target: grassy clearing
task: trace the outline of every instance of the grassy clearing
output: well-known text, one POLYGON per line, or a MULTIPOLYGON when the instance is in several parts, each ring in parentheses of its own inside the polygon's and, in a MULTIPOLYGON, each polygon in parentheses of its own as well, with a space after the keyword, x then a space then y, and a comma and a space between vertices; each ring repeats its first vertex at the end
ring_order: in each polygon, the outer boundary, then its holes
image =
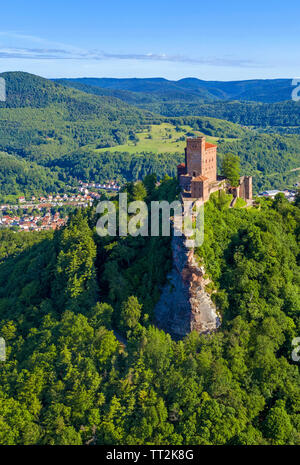
MULTIPOLYGON (((130 140, 128 139, 126 144, 116 146, 107 148, 95 149, 96 152, 118 152, 139 153, 143 152, 162 153, 182 153, 186 145, 186 137, 194 135, 200 136, 204 133, 194 130, 189 126, 180 126, 178 131, 175 126, 169 123, 163 123, 158 125, 152 125, 144 131, 136 134, 136 140, 130 140)), ((211 142, 217 142, 218 138, 214 137, 207 137, 207 140, 211 142)))

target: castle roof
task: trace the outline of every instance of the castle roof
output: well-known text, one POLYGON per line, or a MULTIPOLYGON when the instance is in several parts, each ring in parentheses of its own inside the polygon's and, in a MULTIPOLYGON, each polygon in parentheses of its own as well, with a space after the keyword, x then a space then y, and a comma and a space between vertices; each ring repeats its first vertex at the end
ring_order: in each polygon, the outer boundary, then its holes
POLYGON ((212 147, 217 147, 217 145, 211 143, 205 142, 205 149, 214 148, 212 147))

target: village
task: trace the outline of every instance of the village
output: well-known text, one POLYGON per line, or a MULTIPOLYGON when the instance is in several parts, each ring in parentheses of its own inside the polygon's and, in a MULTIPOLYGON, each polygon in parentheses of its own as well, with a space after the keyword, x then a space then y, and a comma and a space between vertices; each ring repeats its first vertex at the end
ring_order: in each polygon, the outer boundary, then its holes
POLYGON ((258 197, 261 197, 274 199, 276 195, 280 193, 284 195, 289 202, 294 202, 296 198, 296 190, 286 189, 281 191, 279 190, 267 190, 262 192, 258 194, 258 197))
POLYGON ((6 204, 0 205, 0 228, 8 227, 16 230, 29 231, 55 230, 65 225, 68 219, 68 215, 64 215, 57 210, 70 210, 77 207, 88 207, 101 198, 101 193, 94 190, 119 191, 120 187, 113 180, 102 184, 93 182, 85 182, 80 180, 78 190, 74 193, 53 194, 39 197, 31 196, 30 200, 23 196, 19 196, 17 204, 6 204))
POLYGON ((3 215, 2 218, 0 216, 0 227, 6 227, 15 228, 22 231, 29 231, 54 230, 64 225, 69 217, 60 218, 60 215, 57 211, 53 216, 49 211, 43 215, 45 216, 39 215, 35 216, 30 214, 25 214, 20 217, 18 216, 3 215))

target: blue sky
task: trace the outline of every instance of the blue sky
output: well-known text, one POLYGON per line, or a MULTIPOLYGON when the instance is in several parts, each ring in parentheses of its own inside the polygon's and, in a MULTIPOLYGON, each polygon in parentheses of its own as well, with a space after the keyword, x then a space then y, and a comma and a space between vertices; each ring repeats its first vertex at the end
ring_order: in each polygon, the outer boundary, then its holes
POLYGON ((0 72, 16 70, 28 71, 46 77, 164 77, 168 79, 178 79, 189 76, 210 80, 233 80, 259 78, 276 78, 280 77, 295 78, 300 76, 300 2, 292 0, 287 1, 267 0, 238 1, 164 0, 141 1, 131 0, 98 1, 58 0, 14 0, 2 3, 0 13, 0 72))

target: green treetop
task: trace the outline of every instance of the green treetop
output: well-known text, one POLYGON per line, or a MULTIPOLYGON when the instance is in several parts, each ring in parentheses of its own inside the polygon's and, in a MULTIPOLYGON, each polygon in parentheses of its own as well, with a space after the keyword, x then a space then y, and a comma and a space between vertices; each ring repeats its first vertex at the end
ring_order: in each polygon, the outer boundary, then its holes
POLYGON ((222 175, 226 177, 229 181, 232 187, 236 187, 239 185, 240 171, 240 160, 238 156, 231 153, 227 153, 224 157, 222 161, 222 175))

